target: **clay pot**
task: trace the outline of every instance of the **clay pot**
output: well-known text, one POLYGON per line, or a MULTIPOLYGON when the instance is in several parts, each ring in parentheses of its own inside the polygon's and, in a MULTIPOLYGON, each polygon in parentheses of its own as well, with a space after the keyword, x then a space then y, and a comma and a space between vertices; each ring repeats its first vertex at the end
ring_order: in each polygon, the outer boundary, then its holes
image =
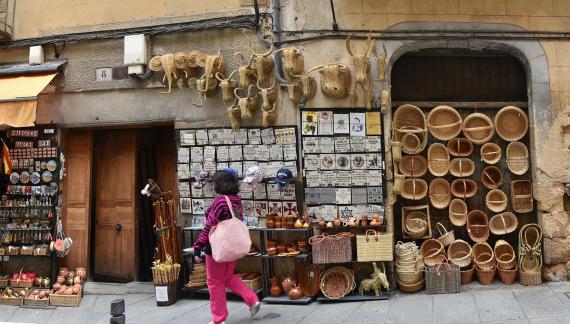
POLYGON ((286 220, 287 218, 286 224, 286 228, 290 228, 288 229, 294 228, 294 226, 295 222, 293 217, 287 217, 286 220))
POLYGON ((295 285, 295 286, 291 288, 287 295, 292 300, 296 300, 302 297, 303 295, 302 291, 301 290, 298 286, 295 285))
POLYGON ((309 222, 304 222, 306 223, 303 223, 302 227, 305 228, 309 228, 310 226, 309 222))
POLYGON ((267 247, 270 248, 276 248, 277 242, 277 241, 272 240, 268 240, 267 243, 267 247))
POLYGON ((276 245, 277 253, 284 253, 288 252, 286 250, 286 246, 287 245, 280 243, 276 245))
POLYGON ((355 227, 359 226, 359 222, 355 219, 357 218, 351 217, 348 221, 348 226, 351 227, 355 227))
POLYGON ((67 277, 69 273, 69 272, 68 268, 64 267, 61 267, 59 270, 59 271, 58 275, 63 277, 67 277))
POLYGON ((275 217, 274 226, 276 228, 281 228, 282 226, 282 218, 280 217, 275 217))
POLYGON ((303 227, 303 225, 300 220, 301 219, 297 219, 294 224, 294 228, 299 229, 303 227))
POLYGON ((270 285, 271 283, 270 289, 270 293, 272 297, 277 297, 281 296, 282 292, 281 286, 280 286, 278 277, 273 277, 271 278, 270 279, 270 285))
POLYGON ((322 228, 326 227, 326 223, 324 219, 321 218, 318 223, 318 225, 321 229, 322 228))
POLYGON ((287 295, 288 295, 291 289, 295 287, 297 283, 295 278, 290 275, 289 275, 283 279, 282 284, 283 289, 287 295))
POLYGON ((77 269, 76 267, 76 275, 81 277, 84 281, 85 279, 86 281, 87 273, 86 269, 82 267, 78 267, 77 269))
POLYGON ((342 222, 338 216, 336 219, 334 219, 333 223, 334 227, 340 227, 342 224, 342 222))
POLYGON ((272 248, 268 248, 267 251, 267 255, 272 256, 276 255, 277 253, 277 249, 274 247, 270 247, 272 248))
POLYGON ((333 226, 333 222, 327 222, 326 225, 327 228, 332 228, 333 226))
POLYGON ((368 225, 368 218, 365 214, 364 217, 363 215, 360 223, 361 227, 367 227, 368 225))
POLYGON ((274 220, 272 219, 274 218, 267 218, 266 221, 266 227, 269 228, 274 228, 275 224, 274 220))

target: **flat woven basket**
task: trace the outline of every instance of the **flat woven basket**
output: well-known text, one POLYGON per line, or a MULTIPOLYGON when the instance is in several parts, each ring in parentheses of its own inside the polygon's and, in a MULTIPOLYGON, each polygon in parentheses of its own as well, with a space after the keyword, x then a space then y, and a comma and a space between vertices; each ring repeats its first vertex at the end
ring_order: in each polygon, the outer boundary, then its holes
POLYGON ((429 186, 429 199, 432 206, 438 209, 442 209, 446 208, 449 204, 451 200, 451 190, 449 182, 443 178, 437 178, 432 180, 429 186))
POLYGON ((465 267, 471 264, 472 260, 472 249, 470 245, 465 240, 458 239, 451 243, 448 248, 447 252, 448 258, 452 263, 457 265, 460 267, 465 267))
POLYGON ((461 133, 462 119, 460 114, 453 108, 449 106, 437 106, 431 110, 427 117, 427 123, 428 129, 432 135, 437 139, 444 141, 451 139, 457 136, 461 133))
POLYGON ((461 227, 465 225, 467 221, 468 210, 465 201, 456 198, 451 201, 449 207, 449 218, 451 223, 455 226, 461 227))
POLYGON ((451 185, 451 192, 455 197, 462 198, 470 198, 474 196, 477 192, 477 183, 470 179, 454 179, 451 185))
POLYGON ((498 167, 494 166, 488 166, 483 169, 481 176, 481 181, 484 187, 491 190, 496 189, 502 186, 503 182, 503 176, 501 171, 498 167))
POLYGON ((402 151, 408 154, 416 154, 422 151, 425 147, 427 143, 427 124, 426 117, 422 110, 416 106, 408 104, 404 104, 396 109, 393 116, 392 127, 396 141, 400 142, 402 146, 402 151))
MULTIPOLYGON (((429 205, 421 205, 417 206, 403 206, 401 214, 402 220, 402 231, 404 235, 404 238, 420 239, 432 237, 431 224, 429 209, 429 205), (419 218, 424 221, 421 226, 425 226, 426 230, 421 232, 425 234, 422 236, 418 236, 412 235, 411 237, 406 225, 408 218, 419 218)), ((413 224, 417 227, 419 225, 413 224)))
POLYGON ((345 296, 353 290, 356 286, 354 278, 354 272, 351 270, 344 267, 334 267, 325 271, 321 276, 320 285, 320 289, 324 296, 329 299, 336 300, 341 298, 345 296))
POLYGON ((516 255, 514 249, 507 241, 503 240, 497 240, 494 247, 494 252, 496 260, 497 266, 500 269, 506 270, 513 269, 516 265, 517 260, 516 255))
POLYGON ((343 232, 333 235, 322 234, 314 236, 309 239, 309 242, 312 246, 312 253, 313 263, 316 264, 344 263, 352 261, 352 247, 351 240, 352 234, 348 232, 343 232))
POLYGON ((500 213, 506 209, 508 203, 508 199, 506 195, 502 190, 498 189, 493 189, 487 193, 485 201, 486 201, 486 205, 488 209, 496 213, 500 213))
POLYGON ((531 181, 527 180, 515 180, 511 182, 511 203, 513 211, 520 213, 527 213, 533 211, 533 200, 532 185, 531 181))
POLYGON ((384 233, 382 234, 373 230, 367 230, 364 235, 356 235, 357 262, 384 261, 393 261, 393 237, 392 233, 384 233))
POLYGON ((492 216, 489 222, 490 231, 495 235, 505 235, 513 232, 517 229, 518 225, 518 219, 513 213, 509 212, 506 212, 492 216))
POLYGON ((402 146, 402 151, 408 154, 417 154, 424 150, 425 146, 426 146, 427 142, 425 135, 414 133, 415 129, 410 129, 406 128, 399 131, 403 132, 407 130, 401 137, 400 141, 402 146))
POLYGON ((438 240, 429 238, 425 240, 420 247, 420 253, 423 258, 424 264, 430 266, 435 265, 438 257, 441 256, 445 256, 445 250, 443 244, 438 240))
POLYGON ((513 106, 506 106, 497 113, 495 117, 495 124, 498 135, 503 139, 507 141, 517 141, 524 137, 528 130, 528 118, 525 112, 521 109, 517 107, 513 106))
POLYGON ((501 150, 501 148, 495 143, 490 142, 483 145, 480 150, 481 159, 486 163, 490 165, 497 164, 500 160, 502 155, 501 150))
POLYGON ((454 230, 448 231, 442 223, 438 222, 437 221, 436 226, 437 230, 439 234, 438 240, 446 247, 450 245, 455 239, 454 230))
POLYGON ((428 186, 424 179, 405 179, 401 190, 400 194, 403 198, 411 200, 419 200, 425 197, 428 191, 428 186))
POLYGON ((400 173, 407 177, 420 177, 424 176, 427 172, 428 168, 428 164, 426 158, 420 155, 404 155, 398 164, 400 173))
POLYGON ((450 165, 450 158, 449 153, 446 147, 442 144, 438 143, 435 143, 429 146, 428 153, 428 168, 431 174, 435 176, 440 177, 444 176, 448 173, 450 165))
POLYGON ((465 137, 475 144, 481 145, 491 140, 494 134, 494 127, 493 122, 487 115, 480 113, 472 113, 466 117, 463 123, 463 133, 465 137))
POLYGON ((472 176, 475 170, 475 165, 473 161, 471 159, 467 158, 456 158, 451 161, 449 169, 451 174, 456 177, 467 177, 472 176))
POLYGON ((473 261, 478 268, 484 270, 489 270, 493 269, 496 265, 496 261, 493 248, 486 242, 479 242, 474 244, 472 248, 473 254, 473 261))
POLYGON ((458 157, 467 157, 471 155, 473 151, 473 143, 469 140, 465 138, 452 138, 447 144, 447 149, 449 153, 453 156, 458 157))
POLYGON ((424 289, 425 283, 425 279, 424 281, 423 276, 421 280, 416 283, 410 284, 403 283, 398 280, 397 283, 399 287, 401 292, 408 293, 415 293, 420 291, 424 289))
POLYGON ((529 169, 529 153, 527 147, 523 143, 519 142, 511 142, 507 147, 507 154, 506 152, 507 160, 507 166, 510 171, 514 174, 519 175, 524 175, 529 169))
POLYGON ((468 235, 472 241, 478 243, 485 242, 489 237, 489 227, 487 215, 483 211, 477 210, 473 210, 468 214, 467 221, 467 229, 468 235))
POLYGON ((428 226, 427 215, 420 211, 413 211, 405 216, 404 223, 404 232, 411 238, 418 239, 424 237, 428 231, 428 226))
POLYGON ((438 294, 459 293, 461 280, 459 266, 449 263, 445 256, 441 256, 437 261, 437 265, 426 267, 425 276, 426 294, 438 294))

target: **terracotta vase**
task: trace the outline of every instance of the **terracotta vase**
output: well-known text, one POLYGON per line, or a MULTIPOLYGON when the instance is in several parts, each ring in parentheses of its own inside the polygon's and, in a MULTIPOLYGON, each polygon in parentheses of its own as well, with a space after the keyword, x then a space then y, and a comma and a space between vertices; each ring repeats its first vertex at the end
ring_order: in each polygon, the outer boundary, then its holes
POLYGON ((333 222, 334 227, 340 227, 342 224, 342 222, 340 218, 338 216, 333 222))
POLYGON ((275 217, 274 226, 276 228, 281 228, 282 226, 282 218, 280 217, 275 217))
POLYGON ((283 279, 282 284, 283 289, 288 296, 290 290, 295 287, 297 283, 295 278, 290 275, 289 275, 283 279))
POLYGON ((303 294, 300 288, 296 285, 294 285, 290 290, 287 295, 292 300, 296 300, 302 297, 303 295, 303 294))
POLYGON ((318 223, 318 225, 321 229, 322 228, 326 227, 326 223, 324 219, 321 218, 318 223))
POLYGON ((280 286, 278 277, 271 277, 270 280, 271 287, 270 288, 270 293, 272 297, 277 297, 281 296, 282 292, 281 286, 280 286))
POLYGON ((267 218, 266 221, 266 227, 269 228, 274 228, 275 224, 273 218, 267 218))

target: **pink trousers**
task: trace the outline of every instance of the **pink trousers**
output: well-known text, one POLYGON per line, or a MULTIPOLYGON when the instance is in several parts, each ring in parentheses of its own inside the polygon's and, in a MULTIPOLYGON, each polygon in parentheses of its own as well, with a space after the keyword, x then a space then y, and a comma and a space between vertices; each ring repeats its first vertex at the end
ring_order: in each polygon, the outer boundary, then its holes
POLYGON ((226 293, 225 288, 227 288, 242 298, 249 308, 259 301, 255 292, 245 285, 241 279, 233 273, 237 261, 218 263, 211 256, 207 255, 206 256, 207 283, 210 296, 210 307, 213 318, 213 322, 217 324, 225 321, 228 315, 226 299, 226 293))

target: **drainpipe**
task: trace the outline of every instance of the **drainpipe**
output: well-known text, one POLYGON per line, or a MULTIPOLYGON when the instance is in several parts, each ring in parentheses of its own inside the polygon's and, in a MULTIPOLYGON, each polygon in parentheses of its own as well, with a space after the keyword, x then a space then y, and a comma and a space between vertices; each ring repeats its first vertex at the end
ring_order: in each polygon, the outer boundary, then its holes
MULTIPOLYGON (((281 41, 280 26, 280 0, 272 0, 272 31, 276 49, 281 48, 280 41, 281 41)), ((281 52, 275 54, 275 77, 277 82, 282 85, 289 83, 282 75, 282 63, 281 52)))

